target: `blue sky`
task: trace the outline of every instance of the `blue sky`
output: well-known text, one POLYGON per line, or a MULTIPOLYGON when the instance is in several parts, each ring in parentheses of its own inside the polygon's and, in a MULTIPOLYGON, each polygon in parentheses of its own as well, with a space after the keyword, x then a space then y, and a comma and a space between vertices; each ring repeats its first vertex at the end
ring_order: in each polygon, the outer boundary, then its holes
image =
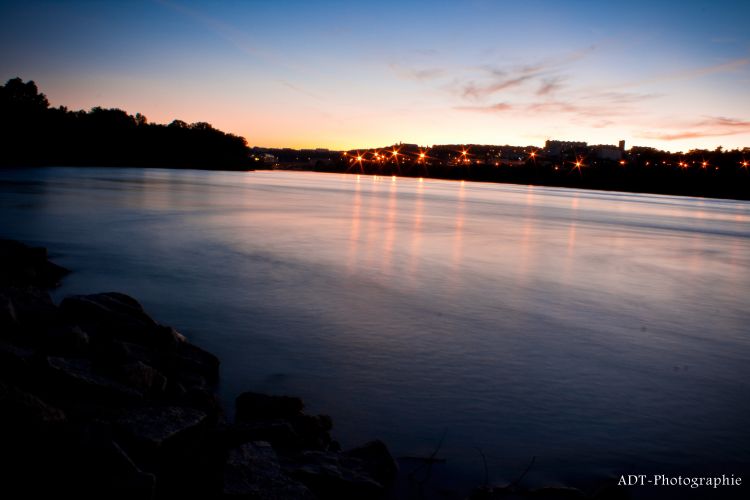
POLYGON ((167 2, 4 2, 0 4, 0 78, 34 79, 53 104, 86 109, 98 105, 143 113, 154 122, 204 121, 247 138, 250 145, 346 148, 379 146, 399 141, 428 145, 443 143, 542 144, 546 138, 586 140, 590 143, 614 143, 618 140, 675 151, 718 146, 732 148, 750 145, 750 2, 518 2, 492 1, 440 2, 167 2))

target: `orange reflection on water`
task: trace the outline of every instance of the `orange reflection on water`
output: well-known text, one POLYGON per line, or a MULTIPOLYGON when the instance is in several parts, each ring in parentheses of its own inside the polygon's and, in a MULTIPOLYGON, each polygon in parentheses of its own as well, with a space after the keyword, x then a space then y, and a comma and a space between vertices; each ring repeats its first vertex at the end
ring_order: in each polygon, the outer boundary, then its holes
POLYGON ((411 242, 408 276, 414 281, 420 258, 422 238, 423 210, 424 180, 420 178, 416 187, 415 196, 414 221, 411 233, 412 237, 411 242))
POLYGON ((388 202, 386 214, 385 235, 383 246, 382 265, 384 271, 389 272, 391 267, 392 257, 395 238, 397 209, 397 189, 396 178, 394 175, 390 185, 388 202))
POLYGON ((463 233, 464 223, 465 201, 465 181, 461 180, 458 191, 458 202, 456 212, 455 224, 453 242, 452 256, 451 260, 454 271, 460 266, 463 254, 463 233))
POLYGON ((354 196, 352 203, 351 228, 349 237, 348 262, 348 270, 351 274, 355 269, 357 264, 357 253, 360 236, 361 214, 361 188, 360 177, 358 174, 355 181, 354 196))
POLYGON ((576 239, 577 213, 579 202, 579 197, 576 193, 571 201, 571 222, 568 230, 567 247, 566 256, 563 265, 563 279, 566 284, 570 281, 573 264, 576 239))
POLYGON ((376 243, 382 234, 381 222, 379 217, 380 209, 379 185, 382 178, 374 175, 370 184, 370 194, 368 198, 367 208, 368 206, 365 228, 365 240, 364 251, 366 255, 365 261, 367 266, 371 268, 377 265, 379 258, 376 243))
POLYGON ((520 261, 518 269, 517 278, 518 284, 522 286, 526 282, 529 270, 529 265, 532 258, 532 241, 535 230, 534 201, 534 194, 532 186, 527 186, 523 214, 523 225, 521 230, 520 251, 520 261))

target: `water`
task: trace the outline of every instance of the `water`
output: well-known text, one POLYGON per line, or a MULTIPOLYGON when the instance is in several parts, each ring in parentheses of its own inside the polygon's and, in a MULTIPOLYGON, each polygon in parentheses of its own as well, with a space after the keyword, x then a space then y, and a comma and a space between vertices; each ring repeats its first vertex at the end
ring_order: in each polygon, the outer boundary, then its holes
POLYGON ((537 457, 524 485, 572 484, 587 488, 602 478, 631 473, 747 473, 750 460, 750 311, 750 203, 736 201, 399 178, 288 172, 217 172, 92 168, 0 170, 0 234, 50 248, 56 261, 74 270, 54 296, 115 290, 135 295, 158 320, 175 327, 222 358, 222 395, 228 403, 243 389, 303 396, 310 411, 333 415, 335 436, 347 447, 380 436, 398 456, 431 454, 442 440, 439 455, 449 460, 433 470, 441 487, 459 489, 484 482, 484 453, 490 482, 512 482, 537 457))

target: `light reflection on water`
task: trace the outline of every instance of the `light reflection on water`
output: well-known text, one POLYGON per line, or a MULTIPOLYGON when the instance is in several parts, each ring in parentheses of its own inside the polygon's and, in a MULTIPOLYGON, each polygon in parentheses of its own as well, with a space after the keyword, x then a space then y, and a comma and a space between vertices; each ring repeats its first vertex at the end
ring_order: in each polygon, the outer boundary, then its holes
POLYGON ((0 229, 4 235, 51 247, 59 262, 75 270, 55 296, 117 289, 137 296, 160 321, 172 324, 223 358, 222 392, 227 399, 245 389, 301 394, 311 410, 333 414, 336 436, 348 446, 375 436, 385 438, 398 455, 429 454, 444 431, 447 436, 441 453, 474 484, 484 481, 478 447, 486 454, 493 481, 513 480, 535 454, 537 461, 531 482, 575 481, 583 470, 600 474, 654 470, 700 471, 723 463, 746 468, 749 460, 750 318, 750 205, 744 202, 488 184, 349 175, 278 172, 231 173, 163 170, 63 168, 0 172, 0 229))

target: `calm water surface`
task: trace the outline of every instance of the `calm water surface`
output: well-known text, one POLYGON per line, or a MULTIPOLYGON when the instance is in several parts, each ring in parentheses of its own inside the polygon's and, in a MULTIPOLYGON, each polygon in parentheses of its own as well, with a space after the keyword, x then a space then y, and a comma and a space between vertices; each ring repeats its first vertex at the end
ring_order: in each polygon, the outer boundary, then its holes
POLYGON ((568 483, 586 486, 586 478, 645 472, 747 472, 750 456, 750 310, 750 203, 733 201, 400 178, 285 172, 231 173, 169 170, 52 168, 0 171, 0 234, 50 248, 56 260, 74 271, 54 297, 116 289, 136 296, 159 321, 173 325, 222 358, 222 393, 228 402, 242 389, 301 395, 311 411, 332 414, 335 435, 346 447, 381 436, 398 455, 429 455, 444 437, 440 454, 449 461, 435 470, 451 487, 485 481, 480 449, 486 458, 491 482, 512 481, 537 456, 526 484, 568 483))

